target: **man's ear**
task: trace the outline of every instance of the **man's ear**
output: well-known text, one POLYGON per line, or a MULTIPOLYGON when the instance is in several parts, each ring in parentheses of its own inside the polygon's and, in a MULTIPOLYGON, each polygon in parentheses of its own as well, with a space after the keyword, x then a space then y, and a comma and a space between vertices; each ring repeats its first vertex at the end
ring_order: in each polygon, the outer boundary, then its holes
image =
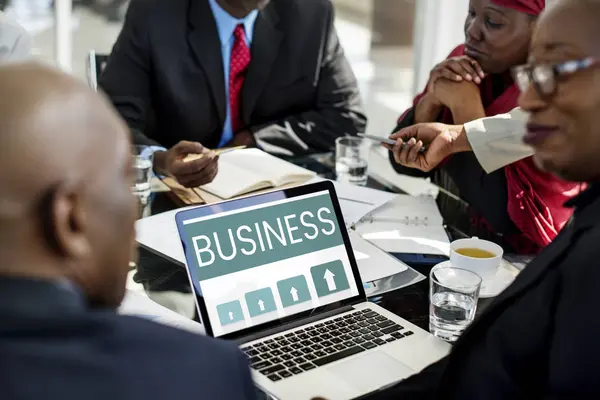
POLYGON ((67 260, 80 260, 91 256, 91 246, 87 234, 87 217, 84 206, 84 200, 81 192, 63 185, 56 185, 48 194, 44 200, 44 208, 42 217, 44 222, 44 234, 49 245, 59 256, 63 257, 67 260))

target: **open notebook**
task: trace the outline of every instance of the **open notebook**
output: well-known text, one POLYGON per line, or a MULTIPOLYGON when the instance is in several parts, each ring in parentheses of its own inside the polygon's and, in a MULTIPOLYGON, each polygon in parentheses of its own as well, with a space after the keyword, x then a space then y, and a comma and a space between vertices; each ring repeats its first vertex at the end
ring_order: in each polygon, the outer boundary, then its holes
POLYGON ((222 154, 219 159, 219 171, 214 181, 201 187, 201 189, 222 199, 229 199, 264 189, 283 187, 290 184, 306 182, 314 177, 315 173, 254 148, 233 151, 222 154))
POLYGON ((414 197, 406 195, 398 195, 392 200, 361 220, 361 223, 356 226, 356 230, 362 237, 388 252, 397 253, 407 253, 445 255, 449 254, 450 241, 443 225, 443 219, 434 198, 430 196, 422 196, 414 197))

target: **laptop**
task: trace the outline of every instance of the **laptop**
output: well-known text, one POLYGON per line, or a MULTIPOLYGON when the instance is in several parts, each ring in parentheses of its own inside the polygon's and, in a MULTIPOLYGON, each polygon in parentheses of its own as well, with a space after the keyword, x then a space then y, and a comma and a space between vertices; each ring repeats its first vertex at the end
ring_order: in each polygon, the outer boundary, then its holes
POLYGON ((198 313, 208 335, 237 342, 248 358, 255 383, 263 391, 277 399, 308 399, 319 396, 328 399, 351 399, 385 388, 419 371, 447 354, 450 346, 407 321, 367 300, 333 184, 327 181, 271 192, 182 211, 176 214, 176 221, 186 257, 186 267, 195 296, 198 313))

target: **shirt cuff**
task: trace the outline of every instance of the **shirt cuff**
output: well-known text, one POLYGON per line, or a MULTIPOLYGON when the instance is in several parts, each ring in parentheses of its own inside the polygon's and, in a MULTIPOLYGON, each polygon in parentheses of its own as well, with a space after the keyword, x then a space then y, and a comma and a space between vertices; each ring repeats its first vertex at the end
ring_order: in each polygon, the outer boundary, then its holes
MULTIPOLYGON (((161 146, 149 146, 143 150, 141 154, 141 157, 148 159, 156 152, 159 151, 167 151, 167 149, 161 146)), ((156 174, 153 169, 153 175, 157 177, 162 179, 164 176, 156 174)))

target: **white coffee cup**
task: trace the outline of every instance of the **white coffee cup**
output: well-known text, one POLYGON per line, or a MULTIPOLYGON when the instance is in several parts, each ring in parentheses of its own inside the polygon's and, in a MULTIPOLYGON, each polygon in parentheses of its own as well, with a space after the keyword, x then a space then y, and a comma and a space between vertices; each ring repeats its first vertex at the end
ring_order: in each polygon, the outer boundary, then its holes
POLYGON ((495 276, 500 266, 503 255, 503 251, 502 247, 492 242, 473 237, 469 239, 462 239, 452 242, 450 248, 450 259, 452 266, 474 272, 480 276, 484 280, 495 276), (486 258, 476 258, 463 255, 456 252, 456 250, 470 248, 485 250, 495 255, 494 257, 486 258))

